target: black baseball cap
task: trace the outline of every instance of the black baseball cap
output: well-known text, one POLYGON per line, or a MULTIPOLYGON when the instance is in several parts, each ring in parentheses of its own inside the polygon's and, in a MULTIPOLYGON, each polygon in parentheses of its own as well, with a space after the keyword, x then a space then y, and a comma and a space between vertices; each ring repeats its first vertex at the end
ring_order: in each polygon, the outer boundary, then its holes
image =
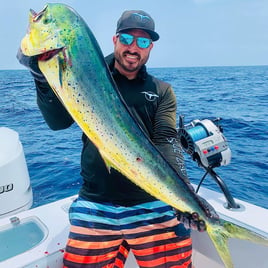
POLYGON ((116 32, 117 33, 131 29, 139 29, 143 30, 148 33, 153 41, 157 41, 159 39, 159 35, 155 31, 155 25, 154 21, 151 16, 147 13, 141 10, 128 10, 123 12, 117 23, 117 27, 116 32))

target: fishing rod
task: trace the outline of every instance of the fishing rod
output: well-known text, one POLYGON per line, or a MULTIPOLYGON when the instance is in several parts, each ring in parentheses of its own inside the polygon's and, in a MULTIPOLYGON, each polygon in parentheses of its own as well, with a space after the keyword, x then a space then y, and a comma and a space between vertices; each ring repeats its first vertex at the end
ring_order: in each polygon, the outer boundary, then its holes
POLYGON ((217 167, 230 164, 231 158, 231 151, 228 144, 227 140, 223 134, 223 130, 219 123, 222 118, 217 118, 213 120, 206 119, 202 120, 197 119, 192 121, 188 124, 184 124, 184 116, 181 115, 179 118, 179 122, 178 137, 185 152, 189 154, 198 164, 200 166, 206 171, 199 184, 196 189, 196 194, 199 190, 201 185, 208 174, 213 178, 220 188, 224 195, 226 199, 227 203, 226 208, 231 209, 236 209, 241 208, 235 201, 232 195, 223 179, 214 171, 214 168, 217 167))

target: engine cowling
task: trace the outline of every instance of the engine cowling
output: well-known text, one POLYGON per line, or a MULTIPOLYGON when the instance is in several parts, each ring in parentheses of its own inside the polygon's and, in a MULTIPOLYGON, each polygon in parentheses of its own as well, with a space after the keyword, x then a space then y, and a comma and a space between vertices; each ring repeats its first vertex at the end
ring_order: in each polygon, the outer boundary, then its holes
POLYGON ((30 181, 29 174, 25 158, 23 147, 21 143, 19 138, 19 134, 15 131, 9 128, 5 127, 0 127, 0 218, 8 215, 14 214, 20 211, 29 209, 32 205, 33 201, 32 187, 30 181))

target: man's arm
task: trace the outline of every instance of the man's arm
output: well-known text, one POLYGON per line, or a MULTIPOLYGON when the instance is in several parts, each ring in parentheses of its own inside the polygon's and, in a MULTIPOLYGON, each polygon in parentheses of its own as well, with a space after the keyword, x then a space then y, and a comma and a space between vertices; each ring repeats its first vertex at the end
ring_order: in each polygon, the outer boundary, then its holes
POLYGON ((163 155, 169 163, 177 172, 182 179, 188 183, 190 183, 187 174, 185 166, 183 154, 182 149, 180 143, 177 138, 176 121, 176 112, 177 108, 176 97, 171 87, 168 87, 160 98, 156 114, 155 116, 154 129, 152 140, 153 142, 163 155))
POLYGON ((65 108, 56 96, 48 83, 46 79, 40 70, 38 64, 38 59, 36 55, 31 57, 27 56, 22 53, 21 49, 19 49, 17 54, 17 58, 21 64, 29 69, 34 79, 37 92, 37 103, 39 107, 46 122, 51 129, 56 130, 68 128, 74 121, 65 108))
POLYGON ((37 103, 40 110, 45 120, 49 127, 53 130, 58 130, 65 129, 72 125, 74 121, 63 105, 56 96, 55 94, 47 82, 41 82, 35 79, 35 83, 37 92, 37 103))
MULTIPOLYGON (((189 190, 194 192, 194 189, 191 184, 186 171, 182 148, 180 143, 177 138, 176 121, 176 110, 177 108, 175 95, 171 87, 168 87, 165 93, 160 101, 155 118, 154 136, 152 140, 156 146, 160 151, 169 163, 177 172, 181 178, 189 185, 189 190)), ((176 216, 180 222, 184 224, 186 228, 190 228, 201 232, 206 230, 206 226, 204 221, 200 219, 198 213, 194 212, 192 213, 184 212, 174 209, 176 216)), ((198 196, 198 197, 202 202, 203 206, 207 209, 208 214, 211 213, 217 218, 217 214, 211 206, 203 199, 198 196)))

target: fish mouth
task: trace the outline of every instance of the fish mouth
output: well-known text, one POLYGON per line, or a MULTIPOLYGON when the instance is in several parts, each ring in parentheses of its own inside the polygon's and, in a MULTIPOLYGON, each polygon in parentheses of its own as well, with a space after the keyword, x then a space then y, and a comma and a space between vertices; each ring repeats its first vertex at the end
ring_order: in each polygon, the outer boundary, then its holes
POLYGON ((61 48, 54 49, 38 55, 38 60, 41 61, 47 61, 54 57, 56 55, 64 49, 63 47, 61 48))

